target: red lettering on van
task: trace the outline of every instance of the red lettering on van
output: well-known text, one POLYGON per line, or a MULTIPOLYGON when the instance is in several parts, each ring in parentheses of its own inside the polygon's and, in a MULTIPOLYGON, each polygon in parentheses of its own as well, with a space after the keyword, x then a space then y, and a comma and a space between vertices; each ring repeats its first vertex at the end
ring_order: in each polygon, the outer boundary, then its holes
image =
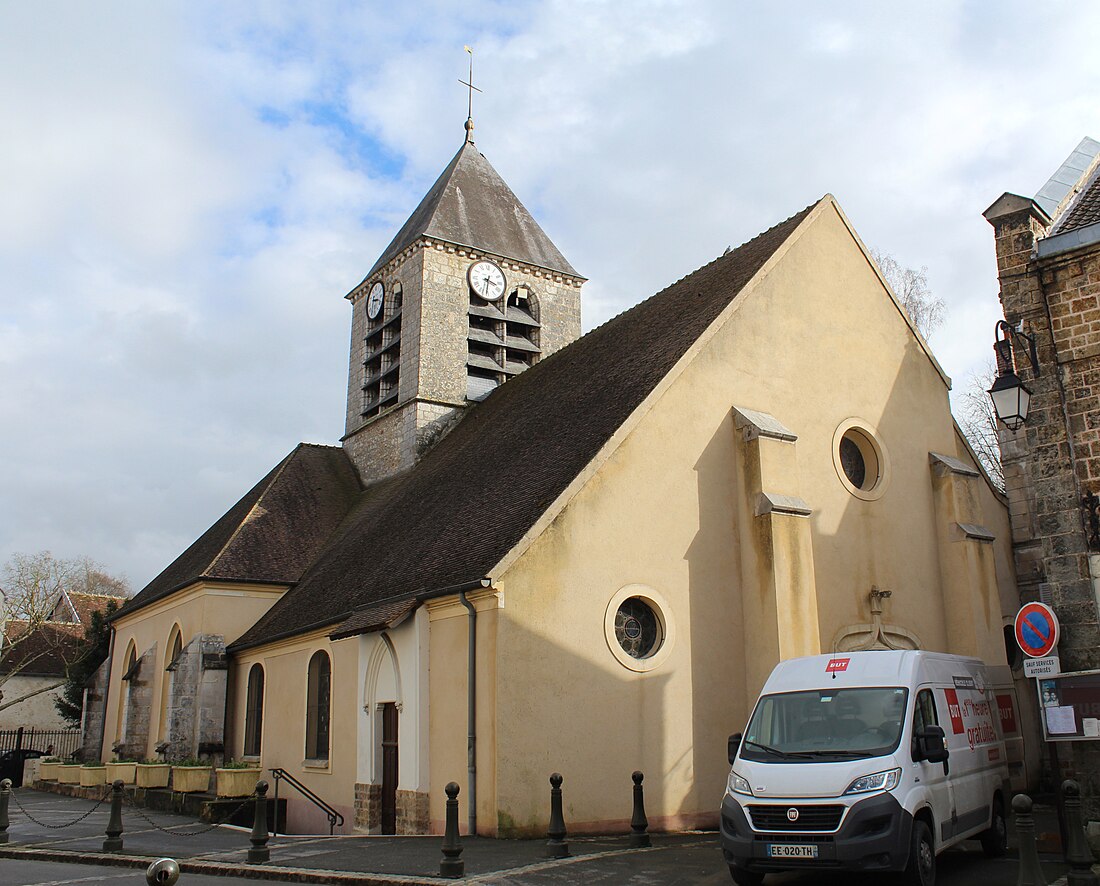
POLYGON ((833 673, 846 671, 850 662, 850 658, 837 658, 833 659, 830 659, 826 668, 826 673, 833 673))
POLYGON ((1018 729, 1012 696, 1008 694, 996 695, 997 704, 1003 733, 1007 736, 1016 734, 1018 729))
POLYGON ((952 730, 954 734, 963 734, 964 728, 962 714, 955 688, 945 688, 944 691, 948 707, 948 711, 952 725, 952 730))

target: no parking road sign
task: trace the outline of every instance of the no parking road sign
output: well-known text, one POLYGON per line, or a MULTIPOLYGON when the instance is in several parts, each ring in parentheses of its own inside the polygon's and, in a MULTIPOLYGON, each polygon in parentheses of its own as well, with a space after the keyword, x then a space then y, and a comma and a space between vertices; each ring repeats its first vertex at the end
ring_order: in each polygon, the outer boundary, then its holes
POLYGON ((1059 637, 1059 622, 1053 610, 1043 603, 1032 602, 1024 605, 1019 611, 1015 620, 1015 633, 1018 644, 1024 653, 1033 658, 1040 658, 1049 655, 1057 645, 1059 637))

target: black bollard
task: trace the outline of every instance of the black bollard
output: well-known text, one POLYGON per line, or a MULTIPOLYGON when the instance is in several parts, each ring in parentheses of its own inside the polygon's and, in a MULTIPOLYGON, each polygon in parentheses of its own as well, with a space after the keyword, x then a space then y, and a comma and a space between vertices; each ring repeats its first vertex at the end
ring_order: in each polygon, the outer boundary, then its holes
POLYGON ((563 781, 562 774, 554 773, 550 776, 551 792, 551 811, 548 831, 547 856, 553 858, 563 858, 569 856, 568 844, 564 841, 567 834, 562 808, 562 796, 561 785, 563 781))
POLYGON ((451 782, 444 787, 447 798, 446 805, 445 832, 442 847, 443 858, 440 863, 440 876, 450 878, 458 878, 464 876, 464 862, 461 858, 463 848, 460 840, 458 818, 459 814, 457 798, 460 790, 459 784, 451 782))
POLYGON ((1065 848, 1065 859, 1070 867, 1067 879, 1069 886, 1097 886, 1100 882, 1092 871, 1093 858, 1085 836, 1082 816, 1079 784, 1071 779, 1066 779, 1061 786, 1065 814, 1067 834, 1067 844, 1065 848))
POLYGON ((123 832, 122 813, 122 803, 124 784, 123 780, 115 780, 112 786, 111 806, 109 819, 106 830, 106 838, 103 843, 103 852, 121 851, 123 847, 121 836, 123 832))
POLYGON ((9 779, 3 779, 0 783, 0 844, 5 844, 9 842, 8 828, 10 824, 9 817, 9 805, 12 781, 9 779))
POLYGON ((1043 873, 1039 859, 1036 840, 1034 819, 1032 814, 1033 802, 1026 794, 1017 794, 1012 801, 1012 807, 1015 817, 1020 859, 1019 873, 1016 886, 1046 886, 1048 881, 1043 873))
POLYGON ((269 835, 267 823, 267 807, 266 795, 268 788, 267 781, 259 780, 256 785, 255 792, 254 817, 253 828, 250 837, 251 844, 247 854, 247 862, 251 864, 262 864, 270 861, 270 851, 267 845, 269 835))
POLYGON ((635 848, 644 848, 652 846, 650 836, 647 832, 648 822, 644 808, 644 800, 642 783, 644 776, 642 772, 637 770, 632 773, 633 787, 633 812, 631 822, 630 847, 635 848))

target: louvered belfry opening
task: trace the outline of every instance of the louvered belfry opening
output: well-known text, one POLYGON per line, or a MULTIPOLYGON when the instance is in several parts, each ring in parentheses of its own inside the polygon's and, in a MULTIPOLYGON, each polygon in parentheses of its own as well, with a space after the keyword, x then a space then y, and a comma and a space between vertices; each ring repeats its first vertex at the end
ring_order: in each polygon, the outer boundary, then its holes
MULTIPOLYGON (((372 417, 385 408, 396 404, 398 398, 400 359, 402 302, 402 291, 400 283, 394 283, 385 295, 383 309, 373 321, 368 318, 365 347, 362 417, 372 417)), ((362 309, 367 310, 365 300, 362 309)))
POLYGON ((528 287, 521 285, 513 290, 506 300, 494 303, 483 300, 474 293, 470 293, 467 374, 467 399, 474 401, 483 399, 504 381, 530 367, 540 356, 538 308, 535 297, 528 287))

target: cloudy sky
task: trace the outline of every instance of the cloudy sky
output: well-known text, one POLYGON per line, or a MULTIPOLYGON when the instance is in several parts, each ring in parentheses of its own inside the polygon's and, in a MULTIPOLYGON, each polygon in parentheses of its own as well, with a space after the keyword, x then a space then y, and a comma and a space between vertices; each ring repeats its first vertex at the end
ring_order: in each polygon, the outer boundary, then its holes
POLYGON ((350 315, 343 295, 357 283, 461 143, 466 112, 464 43, 476 47, 476 143, 583 275, 587 330, 827 193, 835 194, 866 243, 927 272, 950 314, 931 344, 959 389, 989 355, 997 309, 992 237, 980 213, 1005 190, 1033 195, 1085 134, 1100 138, 1100 8, 1078 3, 821 3, 663 2, 659 0, 358 3, 60 2, 0 2, 0 563, 16 551, 92 556, 140 588, 300 440, 334 443, 342 433, 350 315))

